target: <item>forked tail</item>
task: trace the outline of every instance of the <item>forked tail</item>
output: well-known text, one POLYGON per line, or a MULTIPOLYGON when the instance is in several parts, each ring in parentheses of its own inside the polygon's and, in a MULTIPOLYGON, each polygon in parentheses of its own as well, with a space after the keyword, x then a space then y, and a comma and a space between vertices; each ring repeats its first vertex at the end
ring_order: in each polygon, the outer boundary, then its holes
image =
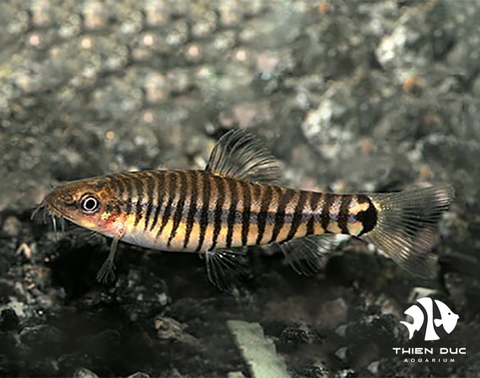
POLYGON ((434 265, 437 259, 430 252, 436 242, 436 225, 442 217, 442 213, 448 209, 454 197, 454 191, 452 187, 447 185, 394 193, 371 194, 369 197, 377 210, 377 222, 375 227, 361 238, 371 243, 412 274, 424 277, 431 277, 435 275, 434 265))
POLYGON ((399 322, 403 324, 407 327, 409 334, 409 339, 412 339, 413 336, 415 331, 416 331, 414 324, 409 323, 405 321, 403 321, 399 322))

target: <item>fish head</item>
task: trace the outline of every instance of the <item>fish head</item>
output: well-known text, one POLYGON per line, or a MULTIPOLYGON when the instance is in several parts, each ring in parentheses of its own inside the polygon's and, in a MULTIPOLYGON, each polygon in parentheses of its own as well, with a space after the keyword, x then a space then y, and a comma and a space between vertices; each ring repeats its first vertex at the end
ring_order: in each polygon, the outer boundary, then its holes
POLYGON ((122 215, 118 200, 118 196, 111 185, 108 176, 76 181, 54 188, 45 198, 40 206, 45 208, 50 215, 63 218, 89 230, 96 231, 108 236, 116 235, 121 227, 121 219, 122 215))
POLYGON ((447 305, 440 301, 436 300, 435 302, 438 307, 441 317, 441 319, 435 319, 435 325, 437 326, 442 325, 446 332, 449 334, 453 331, 457 324, 459 316, 452 311, 447 305))

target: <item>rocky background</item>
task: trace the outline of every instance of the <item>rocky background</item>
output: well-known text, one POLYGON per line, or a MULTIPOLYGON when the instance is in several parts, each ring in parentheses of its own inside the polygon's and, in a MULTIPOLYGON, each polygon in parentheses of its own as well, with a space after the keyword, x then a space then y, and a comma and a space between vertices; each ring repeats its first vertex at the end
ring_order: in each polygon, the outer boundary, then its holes
POLYGON ((237 320, 258 324, 292 377, 426 376, 480 376, 479 194, 480 141, 480 1, 278 1, 242 0, 211 1, 163 0, 117 1, 33 0, 0 2, 0 376, 74 376, 196 377, 253 376, 247 361, 240 352, 226 321, 237 320), (203 168, 214 142, 231 127, 247 128, 261 137, 284 166, 283 185, 336 192, 392 191, 436 183, 451 183, 457 191, 456 201, 441 223, 437 251, 440 256, 438 279, 427 281, 415 279, 356 240, 344 243, 343 254, 330 258, 323 273, 313 277, 300 277, 282 262, 282 256, 253 248, 251 252, 254 277, 234 294, 221 293, 207 281, 203 261, 198 256, 156 252, 121 244, 117 259, 117 281, 111 285, 100 285, 94 278, 108 251, 108 241, 66 224, 64 232, 54 233, 50 224, 29 220, 33 209, 53 185, 77 178, 145 168, 203 168), (436 345, 454 348, 467 347, 467 353, 448 363, 407 362, 392 353, 392 347, 433 346, 417 337, 408 342, 403 313, 418 295, 440 299, 461 317, 455 331, 436 345))

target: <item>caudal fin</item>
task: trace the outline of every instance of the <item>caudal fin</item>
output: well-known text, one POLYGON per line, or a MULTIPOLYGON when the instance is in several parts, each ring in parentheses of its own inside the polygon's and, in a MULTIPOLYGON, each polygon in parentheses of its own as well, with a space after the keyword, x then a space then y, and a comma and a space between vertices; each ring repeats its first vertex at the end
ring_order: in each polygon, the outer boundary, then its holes
POLYGON ((416 329, 415 329, 414 325, 405 321, 404 321, 399 322, 403 324, 407 327, 409 334, 409 340, 412 339, 413 336, 416 329))
POLYGON ((412 274, 428 278, 433 277, 436 271, 434 267, 437 257, 430 252, 436 242, 435 228, 442 215, 449 207, 454 197, 454 189, 450 186, 437 186, 433 187, 395 193, 386 193, 369 195, 377 211, 377 224, 372 230, 361 237, 371 243, 412 274))

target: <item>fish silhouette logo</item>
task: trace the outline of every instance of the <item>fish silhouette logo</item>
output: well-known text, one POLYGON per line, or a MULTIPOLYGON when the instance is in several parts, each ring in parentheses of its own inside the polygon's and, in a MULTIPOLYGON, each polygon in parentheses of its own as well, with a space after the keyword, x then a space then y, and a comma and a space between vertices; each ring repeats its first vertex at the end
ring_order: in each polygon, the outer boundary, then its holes
POLYGON ((409 332, 409 338, 411 340, 416 330, 417 331, 424 335, 424 341, 431 341, 438 340, 452 332, 456 326, 459 316, 452 311, 449 307, 439 300, 434 300, 429 297, 424 297, 417 300, 418 304, 414 304, 403 313, 410 316, 413 318, 413 323, 401 321, 407 328, 409 332))

